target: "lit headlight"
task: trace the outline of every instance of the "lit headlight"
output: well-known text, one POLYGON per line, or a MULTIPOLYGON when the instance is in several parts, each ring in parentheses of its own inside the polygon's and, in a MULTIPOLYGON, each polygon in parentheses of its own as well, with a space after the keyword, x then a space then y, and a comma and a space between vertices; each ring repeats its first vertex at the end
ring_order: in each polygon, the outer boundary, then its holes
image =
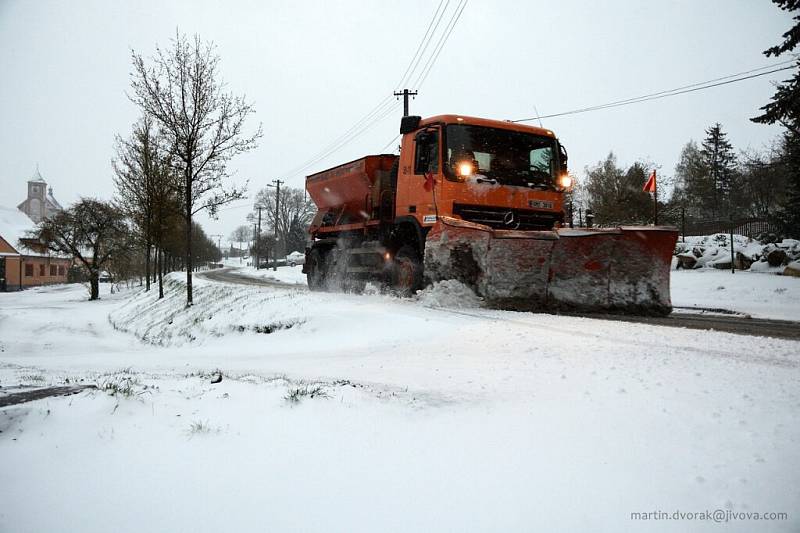
POLYGON ((558 182, 559 186, 563 189, 568 189, 572 187, 573 183, 573 178, 567 174, 563 174, 558 178, 558 182))
POLYGON ((472 175, 474 170, 472 164, 468 162, 462 162, 457 164, 457 174, 461 177, 468 177, 472 175))

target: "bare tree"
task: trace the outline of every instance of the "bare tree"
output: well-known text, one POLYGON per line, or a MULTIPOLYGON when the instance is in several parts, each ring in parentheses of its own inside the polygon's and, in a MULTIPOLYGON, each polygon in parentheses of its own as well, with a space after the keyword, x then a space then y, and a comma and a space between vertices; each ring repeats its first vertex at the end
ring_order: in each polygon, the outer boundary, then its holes
POLYGON ((156 120, 169 142, 182 178, 182 196, 186 235, 187 306, 192 306, 192 216, 206 209, 214 217, 219 207, 243 196, 244 189, 225 185, 225 179, 230 176, 226 165, 236 155, 253 149, 261 133, 261 126, 249 136, 244 133, 245 121, 254 111, 253 105, 243 98, 224 91, 225 85, 218 78, 219 57, 212 42, 204 43, 197 34, 191 40, 177 32, 169 51, 158 48, 148 64, 140 54, 132 52, 133 67, 131 100, 156 120))
POLYGON ((32 236, 38 239, 53 252, 72 256, 77 259, 88 272, 90 283, 90 300, 99 299, 99 274, 118 254, 126 254, 131 247, 130 232, 123 212, 111 204, 91 198, 81 198, 77 203, 65 210, 60 211, 53 216, 42 220, 32 236))
POLYGON ((279 241, 286 247, 286 252, 305 249, 305 234, 312 219, 317 210, 315 205, 310 199, 306 197, 302 189, 287 187, 281 190, 277 225, 276 221, 276 190, 272 188, 264 188, 256 194, 255 204, 264 207, 263 211, 267 227, 272 228, 279 241))
POLYGON ((159 286, 159 297, 163 298, 163 280, 161 264, 163 253, 165 233, 174 225, 174 216, 181 213, 181 203, 178 195, 180 183, 171 165, 171 156, 162 136, 153 128, 153 119, 145 114, 134 126, 131 136, 127 140, 118 136, 116 140, 116 156, 112 163, 115 173, 114 181, 117 189, 118 203, 134 224, 144 247, 144 260, 146 279, 146 290, 150 290, 150 274, 153 270, 153 282, 158 276, 159 286), (155 248, 155 269, 151 270, 152 249, 155 248))
POLYGON ((242 254, 241 243, 249 241, 252 234, 251 226, 246 225, 241 225, 236 228, 231 234, 229 238, 231 242, 236 242, 238 245, 239 253, 240 257, 242 254))

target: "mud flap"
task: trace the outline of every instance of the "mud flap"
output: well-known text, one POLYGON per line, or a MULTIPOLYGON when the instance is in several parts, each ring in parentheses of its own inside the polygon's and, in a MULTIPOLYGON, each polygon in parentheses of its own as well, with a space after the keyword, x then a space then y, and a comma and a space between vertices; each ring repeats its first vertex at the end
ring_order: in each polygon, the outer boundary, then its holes
POLYGON ((619 312, 637 314, 668 314, 671 310, 669 287, 670 262, 677 236, 676 229, 657 227, 625 227, 597 230, 518 231, 508 230, 494 230, 489 227, 442 216, 427 237, 425 255, 425 276, 430 281, 456 279, 470 286, 493 307, 520 310, 566 310, 619 312))

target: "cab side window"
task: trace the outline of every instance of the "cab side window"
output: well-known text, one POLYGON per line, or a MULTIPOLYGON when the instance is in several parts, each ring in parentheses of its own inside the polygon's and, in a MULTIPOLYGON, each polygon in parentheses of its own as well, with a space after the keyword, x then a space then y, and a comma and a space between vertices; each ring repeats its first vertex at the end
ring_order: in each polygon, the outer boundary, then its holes
POLYGON ((434 173, 438 173, 439 147, 439 136, 438 131, 422 131, 416 135, 416 146, 414 174, 425 174, 429 172, 434 173))

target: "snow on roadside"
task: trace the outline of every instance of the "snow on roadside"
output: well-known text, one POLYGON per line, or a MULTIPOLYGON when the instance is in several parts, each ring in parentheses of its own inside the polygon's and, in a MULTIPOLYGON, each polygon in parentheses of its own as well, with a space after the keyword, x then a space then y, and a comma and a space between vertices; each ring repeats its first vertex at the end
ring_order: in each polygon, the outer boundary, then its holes
POLYGON ((289 266, 280 266, 275 270, 268 268, 256 269, 250 266, 242 267, 235 270, 236 274, 253 278, 271 280, 284 283, 307 286, 306 276, 302 271, 302 265, 298 265, 293 267, 289 266))
POLYGON ((482 306, 483 300, 475 294, 473 290, 464 284, 456 280, 442 280, 417 292, 416 298, 418 302, 424 306, 434 308, 438 307, 447 308, 477 308, 482 306))
POLYGON ((195 276, 193 307, 186 308, 183 273, 172 273, 165 280, 165 300, 158 300, 155 292, 140 292, 109 314, 109 320, 115 328, 135 335, 146 342, 161 346, 200 345, 228 336, 241 337, 245 342, 264 343, 263 336, 283 332, 270 338, 270 348, 290 352, 319 351, 334 346, 338 349, 364 347, 374 336, 386 342, 415 339, 432 333, 436 326, 429 318, 416 313, 404 312, 413 303, 384 295, 358 295, 335 293, 314 293, 290 287, 278 290, 259 287, 215 282, 195 276), (386 320, 386 303, 398 305, 401 311, 391 320, 386 320))
MULTIPOLYGON (((800 494, 795 475, 800 467, 800 407, 798 342, 560 316, 475 309, 460 313, 383 295, 364 296, 230 285, 196 278, 195 307, 184 309, 183 273, 168 276, 168 299, 156 303, 155 294, 138 292, 128 301, 85 302, 77 287, 0 295, 0 383, 54 383, 73 378, 134 385, 131 392, 89 392, 0 409, 0 530, 17 531, 118 531, 331 531, 331 524, 345 524, 347 531, 624 531, 640 526, 629 513, 667 509, 789 512, 789 521, 755 524, 760 531, 797 531, 800 494), (268 334, 237 326, 262 324, 282 315, 304 318, 303 324, 268 334), (321 384, 326 395, 288 400, 303 381, 321 384), (114 323, 169 347, 139 343, 133 336, 112 329, 105 314, 114 307, 114 323), (212 386, 207 373, 218 367, 225 371, 223 382, 212 386), (195 341, 178 332, 195 322, 195 341), (173 324, 158 326, 157 317, 173 324)), ((665 531, 717 531, 719 524, 688 521, 660 524, 665 531)), ((754 530, 753 522, 725 524, 725 532, 754 530)))
POLYGON ((725 309, 750 315, 757 318, 767 318, 800 321, 800 278, 743 271, 732 272, 713 269, 702 269, 698 270, 672 270, 670 283, 673 306, 725 309))

